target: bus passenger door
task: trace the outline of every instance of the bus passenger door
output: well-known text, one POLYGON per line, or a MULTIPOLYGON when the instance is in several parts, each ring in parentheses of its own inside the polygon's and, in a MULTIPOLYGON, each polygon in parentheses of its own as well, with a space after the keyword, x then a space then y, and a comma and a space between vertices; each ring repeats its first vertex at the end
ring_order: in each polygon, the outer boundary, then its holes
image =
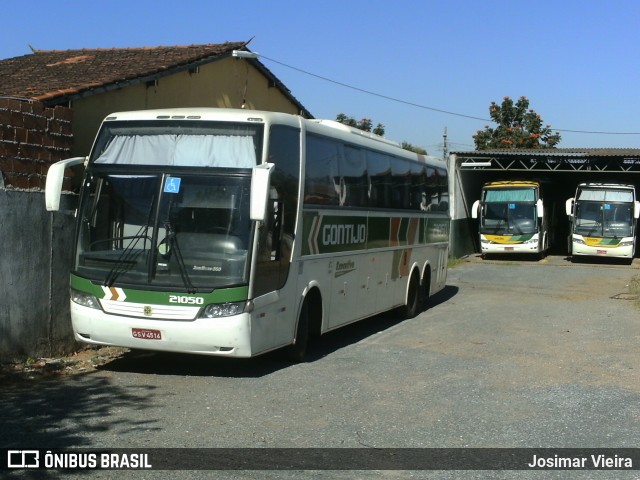
POLYGON ((287 282, 290 266, 292 239, 282 230, 285 204, 278 198, 277 192, 273 191, 269 202, 266 221, 259 228, 257 256, 253 286, 254 306, 252 330, 252 353, 257 353, 284 343, 289 339, 291 321, 289 317, 294 308, 286 300, 292 296, 287 292, 287 285, 296 282, 287 282))

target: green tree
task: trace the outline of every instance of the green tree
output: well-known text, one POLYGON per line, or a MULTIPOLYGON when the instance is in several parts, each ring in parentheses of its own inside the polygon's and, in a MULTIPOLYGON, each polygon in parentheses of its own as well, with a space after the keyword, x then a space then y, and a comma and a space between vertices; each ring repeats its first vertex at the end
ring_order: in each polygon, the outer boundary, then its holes
POLYGON ((356 121, 353 117, 349 117, 343 113, 341 113, 336 116, 336 121, 337 121, 346 125, 357 128, 364 131, 373 133, 380 136, 384 136, 385 130, 384 125, 379 122, 375 128, 373 128, 373 123, 371 119, 365 118, 356 121))
POLYGON ((427 150, 421 147, 415 146, 405 141, 403 141, 401 145, 403 149, 414 152, 415 153, 424 155, 428 155, 428 154, 427 150))
MULTIPOLYGON (((372 119, 364 118, 358 121, 352 117, 348 117, 345 113, 341 113, 336 116, 336 121, 352 127, 354 127, 364 131, 373 133, 379 136, 384 136, 385 132, 384 124, 378 123, 374 129, 372 119)), ((411 144, 405 141, 403 141, 401 145, 403 149, 411 151, 419 154, 428 155, 427 151, 423 148, 411 144)))
POLYGON ((489 110, 491 118, 497 125, 496 129, 485 126, 483 130, 479 130, 473 137, 477 150, 529 148, 529 149, 544 148, 555 148, 562 138, 558 132, 553 133, 549 125, 543 125, 542 117, 529 107, 529 100, 522 95, 515 104, 509 96, 503 98, 501 106, 492 101, 489 110))

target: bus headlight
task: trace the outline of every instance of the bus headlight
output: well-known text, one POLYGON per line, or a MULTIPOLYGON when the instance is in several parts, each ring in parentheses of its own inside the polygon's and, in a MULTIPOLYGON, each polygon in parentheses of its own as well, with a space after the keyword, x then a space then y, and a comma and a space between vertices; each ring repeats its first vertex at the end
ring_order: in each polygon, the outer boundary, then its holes
POLYGON ((95 296, 84 292, 72 289, 70 291, 71 300, 79 305, 84 306, 90 308, 99 309, 101 308, 99 302, 95 296))
POLYGON ((207 318, 217 318, 236 315, 244 312, 247 302, 241 302, 230 303, 216 304, 211 304, 205 307, 203 312, 202 317, 207 318))
POLYGON ((574 237, 573 240, 574 243, 582 245, 585 245, 585 241, 583 239, 574 237))
POLYGON ((623 241, 618 245, 621 247, 628 247, 633 245, 633 241, 623 241))
POLYGON ((534 244, 538 243, 538 238, 535 237, 533 238, 523 242, 523 244, 534 244))

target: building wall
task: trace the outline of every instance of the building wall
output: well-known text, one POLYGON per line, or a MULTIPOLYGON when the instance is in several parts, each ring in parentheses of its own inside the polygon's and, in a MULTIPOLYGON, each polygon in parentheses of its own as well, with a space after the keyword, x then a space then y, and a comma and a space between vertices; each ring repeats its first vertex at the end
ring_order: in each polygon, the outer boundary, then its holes
MULTIPOLYGON (((474 241, 478 237, 477 226, 477 221, 471 219, 471 211, 472 205, 476 198, 468 198, 470 192, 465 188, 463 179, 459 168, 456 154, 451 154, 448 160, 450 203, 451 222, 450 245, 450 256, 453 258, 459 258, 474 253, 476 249, 474 241)), ((471 191, 472 196, 475 191, 475 189, 471 191)))
MULTIPOLYGON (((71 351, 75 346, 70 323, 68 290, 73 238, 73 216, 49 213, 45 211, 43 190, 48 166, 56 161, 69 157, 73 140, 71 129, 72 112, 65 107, 45 108, 41 103, 6 99, 0 99, 0 169, 2 173, 0 184, 0 244, 3 250, 0 259, 0 359, 50 356, 71 351)), ((74 196, 66 195, 62 205, 69 209, 73 208, 74 196)))
MULTIPOLYGON (((44 209, 44 196, 42 192, 7 189, 0 189, 0 211, 2 215, 0 230, 0 244, 3 252, 0 261, 0 360, 47 357, 71 352, 77 348, 71 328, 69 302, 69 279, 74 231, 74 216, 48 212, 44 209)), ((60 206, 71 209, 75 200, 72 195, 65 195, 60 206)))
POLYGON ((129 86, 79 99, 73 102, 72 107, 74 111, 73 129, 75 136, 74 156, 88 155, 100 124, 105 117, 113 112, 161 108, 194 107, 241 108, 244 104, 247 109, 274 111, 297 114, 299 108, 277 88, 270 86, 267 78, 244 59, 227 58, 201 66, 198 73, 181 72, 161 78, 155 83, 147 85, 143 84, 129 86))
POLYGON ((0 167, 1 177, 0 186, 19 189, 44 189, 47 170, 50 164, 69 156, 73 142, 72 125, 72 111, 66 107, 45 108, 41 102, 30 102, 4 98, 0 98, 0 167))

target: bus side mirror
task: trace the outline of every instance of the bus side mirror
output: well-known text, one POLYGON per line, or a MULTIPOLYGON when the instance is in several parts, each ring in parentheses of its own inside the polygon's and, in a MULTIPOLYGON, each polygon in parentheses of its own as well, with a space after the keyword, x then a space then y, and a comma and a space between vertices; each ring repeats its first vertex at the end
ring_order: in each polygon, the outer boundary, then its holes
POLYGON ((565 205, 566 215, 568 216, 572 216, 573 214, 574 202, 574 198, 569 198, 568 200, 567 198, 565 205))
POLYGON ((635 201, 634 204, 634 218, 636 219, 640 218, 640 201, 635 201))
POLYGON ((68 159, 59 161, 49 167, 46 179, 45 190, 45 206, 47 211, 59 211, 60 200, 65 169, 79 164, 84 162, 87 157, 75 157, 68 159))
POLYGON ((538 218, 543 218, 544 216, 544 208, 542 199, 538 199, 536 204, 537 210, 537 214, 538 218))
POLYGON ((254 166, 252 172, 250 206, 250 219, 253 221, 264 222, 266 219, 270 187, 270 179, 274 164, 269 163, 254 166))
POLYGON ((473 204, 472 206, 471 215, 473 219, 475 219, 479 218, 480 206, 480 201, 478 200, 476 200, 473 204))

